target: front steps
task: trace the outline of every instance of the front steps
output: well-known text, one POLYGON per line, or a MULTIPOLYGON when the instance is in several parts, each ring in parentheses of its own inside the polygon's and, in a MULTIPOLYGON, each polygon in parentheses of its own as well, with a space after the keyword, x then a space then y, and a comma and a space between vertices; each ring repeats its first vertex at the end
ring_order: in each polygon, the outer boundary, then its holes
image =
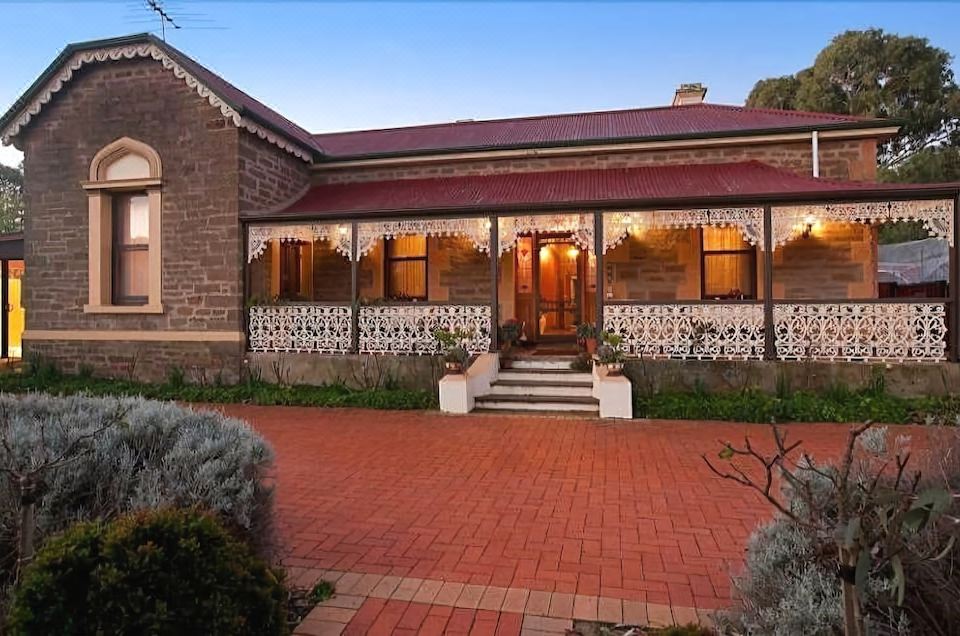
POLYGON ((572 356, 537 356, 501 361, 501 367, 495 381, 490 384, 491 390, 487 395, 475 397, 475 411, 516 411, 555 414, 563 413, 599 416, 599 401, 593 397, 593 378, 591 372, 580 372, 571 370, 572 356))

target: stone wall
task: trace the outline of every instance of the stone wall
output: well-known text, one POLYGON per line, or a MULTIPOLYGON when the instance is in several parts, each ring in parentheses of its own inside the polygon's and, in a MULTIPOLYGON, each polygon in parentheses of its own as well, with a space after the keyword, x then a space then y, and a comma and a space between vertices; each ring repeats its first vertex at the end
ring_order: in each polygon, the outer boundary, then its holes
POLYGON ((175 335, 167 342, 113 342, 109 332, 217 331, 243 334, 243 241, 238 215, 242 195, 244 205, 279 205, 308 184, 306 162, 281 156, 281 152, 256 136, 240 131, 215 108, 154 59, 135 59, 83 66, 21 134, 18 143, 24 151, 26 214, 25 235, 25 283, 26 331, 64 331, 64 340, 26 339, 25 353, 46 355, 69 370, 81 360, 100 373, 113 373, 131 357, 137 357, 136 375, 150 379, 162 379, 173 365, 186 369, 200 363, 229 381, 239 377, 243 356, 242 343, 179 342, 175 335), (162 160, 162 314, 87 314, 82 310, 88 299, 88 203, 81 182, 87 180, 91 160, 101 148, 122 137, 131 137, 154 148, 162 160), (100 339, 79 341, 78 337, 100 339))
MULTIPOLYGON (((315 183, 329 183, 442 177, 460 175, 476 175, 580 169, 623 168, 644 166, 741 162, 754 160, 804 175, 812 175, 811 141, 720 146, 707 148, 596 153, 591 155, 542 157, 538 156, 510 159, 474 159, 435 163, 410 164, 401 166, 326 168, 316 171, 314 178, 315 183)), ((820 140, 820 172, 822 177, 841 180, 872 180, 876 174, 876 142, 872 140, 820 140)))
POLYGON ((700 247, 699 230, 692 229, 650 229, 645 231, 642 237, 629 237, 617 247, 607 252, 604 258, 604 267, 607 273, 604 281, 609 281, 606 298, 613 300, 674 301, 700 298, 700 247))
POLYGON ((749 389, 775 394, 780 386, 790 391, 825 392, 840 386, 853 390, 865 389, 873 385, 877 376, 883 376, 885 390, 892 395, 907 397, 940 396, 954 395, 960 382, 960 365, 953 363, 917 363, 877 364, 851 362, 767 361, 629 360, 623 372, 630 378, 635 392, 642 394, 657 392, 687 392, 701 390, 718 393, 743 391, 749 389))
POLYGON ((878 260, 876 227, 858 224, 823 223, 809 239, 798 238, 777 249, 774 253, 774 297, 778 299, 861 299, 876 298, 878 294, 877 277, 878 260))
POLYGON ((91 369, 97 376, 153 382, 164 382, 174 368, 183 371, 187 381, 192 383, 215 382, 233 383, 239 379, 238 363, 242 363, 245 354, 243 343, 199 342, 150 342, 45 340, 29 342, 29 353, 54 362, 61 371, 74 374, 85 369, 91 369))

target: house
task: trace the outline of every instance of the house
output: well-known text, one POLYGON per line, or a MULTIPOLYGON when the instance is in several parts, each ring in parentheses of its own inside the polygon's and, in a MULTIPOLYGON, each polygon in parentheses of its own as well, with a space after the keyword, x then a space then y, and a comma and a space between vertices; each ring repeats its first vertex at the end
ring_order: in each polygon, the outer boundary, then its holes
POLYGON ((467 327, 473 353, 498 351, 497 323, 516 317, 532 347, 561 347, 584 321, 621 334, 625 354, 646 359, 919 363, 948 366, 957 361, 957 185, 876 184, 876 147, 898 131, 896 123, 879 119, 708 104, 702 85, 682 85, 671 106, 312 135, 166 43, 147 34, 69 45, 0 120, 0 135, 25 153, 26 351, 53 359, 70 371, 85 363, 102 372, 161 380, 173 366, 235 382, 245 367, 262 371, 283 357, 301 380, 344 378, 378 354, 395 355, 414 376, 437 347, 432 331, 438 327, 467 327), (895 222, 916 222, 949 247, 949 283, 939 297, 879 298, 878 227, 895 222))

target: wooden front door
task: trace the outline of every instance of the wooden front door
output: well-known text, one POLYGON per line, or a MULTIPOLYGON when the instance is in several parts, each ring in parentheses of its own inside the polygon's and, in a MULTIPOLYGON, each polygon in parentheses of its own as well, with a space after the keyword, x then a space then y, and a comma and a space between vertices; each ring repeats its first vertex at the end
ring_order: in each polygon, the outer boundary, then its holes
POLYGON ((535 331, 537 341, 575 341, 576 327, 583 319, 585 254, 568 236, 541 234, 536 237, 534 253, 535 257, 534 296, 536 303, 536 317, 535 331))

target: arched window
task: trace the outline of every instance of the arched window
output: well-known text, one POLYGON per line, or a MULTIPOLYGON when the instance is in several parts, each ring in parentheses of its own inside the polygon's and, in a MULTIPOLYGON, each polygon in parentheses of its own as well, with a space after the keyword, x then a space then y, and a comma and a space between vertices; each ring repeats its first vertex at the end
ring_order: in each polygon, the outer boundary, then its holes
POLYGON ((84 308, 87 313, 162 313, 161 296, 161 243, 160 239, 162 166, 159 155, 148 145, 125 136, 102 148, 91 161, 88 180, 82 184, 88 194, 89 230, 89 302, 84 308))

